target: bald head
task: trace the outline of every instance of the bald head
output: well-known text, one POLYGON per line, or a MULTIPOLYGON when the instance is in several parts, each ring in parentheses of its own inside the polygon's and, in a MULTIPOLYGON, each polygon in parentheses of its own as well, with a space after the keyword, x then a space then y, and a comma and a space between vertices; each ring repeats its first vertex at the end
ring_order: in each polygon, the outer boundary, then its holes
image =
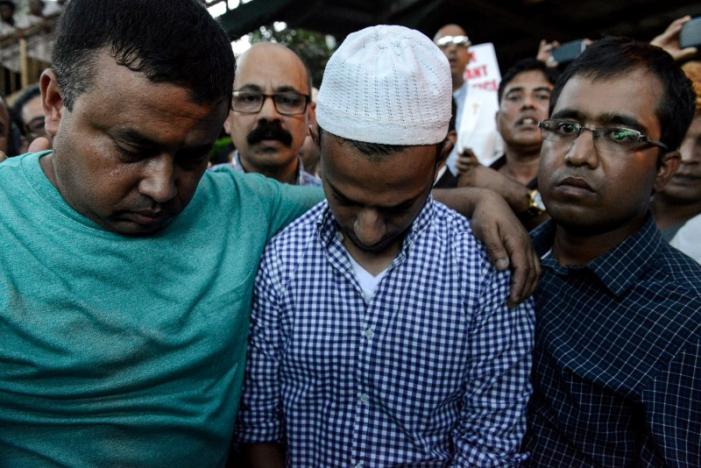
POLYGON ((467 35, 464 29, 458 25, 454 24, 449 24, 440 28, 434 37, 434 40, 449 60, 454 91, 463 86, 465 69, 469 61, 468 44, 466 43, 467 35), (452 38, 447 44, 442 44, 439 40, 443 38, 452 38))
POLYGON ((304 79, 307 84, 306 94, 310 93, 312 88, 312 78, 305 64, 297 54, 283 44, 269 42, 255 43, 244 53, 239 58, 237 62, 237 73, 234 84, 235 88, 237 80, 242 69, 247 66, 248 61, 254 62, 262 60, 268 62, 282 61, 284 67, 291 73, 298 73, 301 71, 304 75, 304 79))
POLYGON ((258 112, 243 111, 236 107, 236 100, 225 125, 226 130, 231 136, 245 170, 251 172, 259 172, 284 182, 292 182, 298 167, 298 155, 307 133, 307 127, 313 118, 313 107, 309 105, 300 107, 299 111, 291 112, 278 104, 288 102, 296 97, 304 103, 311 92, 311 80, 305 64, 293 51, 283 45, 275 43, 257 43, 239 58, 234 84, 235 93, 245 92, 249 95, 277 95, 285 98, 276 100, 267 97, 263 98, 262 106, 258 112))

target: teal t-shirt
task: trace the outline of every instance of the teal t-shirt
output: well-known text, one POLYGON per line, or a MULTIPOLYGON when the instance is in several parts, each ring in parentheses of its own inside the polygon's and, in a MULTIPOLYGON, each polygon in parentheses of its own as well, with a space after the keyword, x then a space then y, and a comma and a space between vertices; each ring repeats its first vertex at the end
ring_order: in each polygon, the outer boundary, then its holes
POLYGON ((40 154, 30 154, 0 163, 0 466, 217 466, 225 461, 240 395, 253 279, 265 244, 271 236, 322 198, 321 190, 282 185, 261 176, 242 175, 225 168, 204 175, 190 204, 165 230, 153 236, 134 238, 107 232, 69 207, 39 167, 40 154))

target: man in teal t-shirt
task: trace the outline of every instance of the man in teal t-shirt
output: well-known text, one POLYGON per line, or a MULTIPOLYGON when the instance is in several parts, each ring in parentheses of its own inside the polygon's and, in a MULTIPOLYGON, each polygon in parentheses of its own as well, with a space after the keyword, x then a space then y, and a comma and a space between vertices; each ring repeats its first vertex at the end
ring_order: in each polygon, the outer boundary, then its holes
POLYGON ((322 198, 321 191, 284 186, 258 176, 241 176, 227 169, 206 173, 208 151, 217 137, 229 109, 234 63, 228 39, 203 7, 193 0, 73 0, 67 7, 60 26, 53 68, 40 77, 48 132, 55 151, 12 158, 0 166, 0 466, 214 466, 224 463, 240 393, 252 282, 264 244, 278 230, 322 198))
MULTIPOLYGON (((206 172, 208 151, 219 134, 231 100, 234 60, 228 39, 198 0, 71 0, 59 24, 52 69, 43 72, 40 83, 46 130, 55 151, 22 156, 0 163, 0 466, 218 466, 225 462, 240 393, 253 279, 265 242, 286 224, 322 198, 321 190, 281 185, 260 176, 240 175, 228 169, 206 172)), ((511 298, 533 288, 533 276, 523 275, 511 298)), ((494 205, 486 203, 477 212, 495 212, 494 205)), ((517 248, 505 234, 498 240, 517 248)), ((503 223, 489 232, 505 231, 503 223)), ((455 192, 443 200, 455 202, 455 192)))

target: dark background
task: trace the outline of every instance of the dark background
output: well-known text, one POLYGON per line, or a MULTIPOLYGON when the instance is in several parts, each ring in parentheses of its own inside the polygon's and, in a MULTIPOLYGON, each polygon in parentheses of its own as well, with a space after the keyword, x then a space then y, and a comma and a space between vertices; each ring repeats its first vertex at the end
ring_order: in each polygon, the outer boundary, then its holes
MULTIPOLYGON (((663 31, 671 21, 686 14, 693 16, 701 16, 701 2, 685 0, 579 0, 569 1, 547 0, 508 0, 504 1, 470 0, 253 0, 227 12, 219 19, 232 40, 275 21, 285 21, 289 28, 300 28, 333 35, 340 41, 349 33, 367 26, 384 23, 405 25, 417 29, 432 37, 439 27, 448 23, 456 23, 464 27, 473 43, 491 42, 495 45, 501 69, 504 70, 520 58, 536 55, 540 39, 565 41, 587 37, 595 40, 605 35, 622 35, 648 41, 663 31)), ((222 0, 206 0, 207 5, 211 5, 222 0)))

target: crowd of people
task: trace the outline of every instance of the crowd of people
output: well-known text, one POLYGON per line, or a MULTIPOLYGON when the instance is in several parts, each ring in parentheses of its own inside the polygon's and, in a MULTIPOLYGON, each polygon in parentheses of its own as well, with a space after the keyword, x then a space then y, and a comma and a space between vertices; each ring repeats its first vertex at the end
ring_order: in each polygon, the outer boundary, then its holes
POLYGON ((240 467, 539 466, 701 466, 701 65, 696 50, 679 47, 679 31, 690 18, 681 18, 649 43, 620 38, 595 39, 571 64, 557 64, 552 53, 557 44, 542 42, 537 57, 526 57, 504 72, 496 95, 471 86, 465 76, 471 42, 460 25, 444 25, 432 38, 403 26, 377 25, 350 34, 330 57, 317 93, 302 58, 280 43, 257 43, 235 61, 228 38, 199 0, 70 0, 61 16, 50 68, 9 107, 0 106, 0 150, 0 196, 0 466, 219 466, 240 467), (223 130, 232 137, 225 162, 211 164, 211 149, 223 130), (12 136, 13 120, 23 139, 12 136))

